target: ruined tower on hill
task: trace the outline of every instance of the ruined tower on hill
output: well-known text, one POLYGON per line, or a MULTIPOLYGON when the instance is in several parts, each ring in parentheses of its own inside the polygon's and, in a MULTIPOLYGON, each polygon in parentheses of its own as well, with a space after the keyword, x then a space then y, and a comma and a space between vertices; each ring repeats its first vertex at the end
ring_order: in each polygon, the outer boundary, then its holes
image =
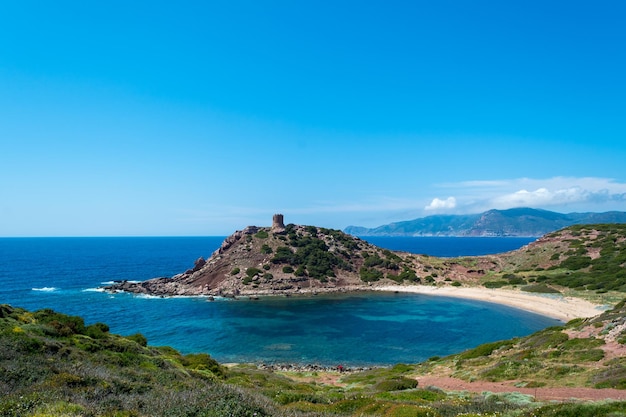
POLYGON ((273 220, 272 224, 271 231, 275 233, 281 233, 285 231, 284 221, 283 214, 274 214, 273 216, 273 220))

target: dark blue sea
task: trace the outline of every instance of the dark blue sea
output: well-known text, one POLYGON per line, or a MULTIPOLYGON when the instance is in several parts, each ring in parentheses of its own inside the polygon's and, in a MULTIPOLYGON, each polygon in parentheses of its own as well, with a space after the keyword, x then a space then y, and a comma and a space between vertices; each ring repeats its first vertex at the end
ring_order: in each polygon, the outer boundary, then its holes
MULTIPOLYGON (((468 300, 412 294, 361 293, 357 294, 302 297, 269 297, 257 301, 241 300, 219 300, 211 302, 203 298, 159 298, 101 292, 98 288, 115 280, 142 280, 162 276, 171 276, 189 268, 199 256, 207 257, 221 244, 223 237, 107 237, 103 238, 0 238, 0 302, 32 310, 50 308, 67 314, 83 316, 87 323, 106 322, 113 332, 125 335, 143 333, 152 345, 169 345, 185 353, 206 352, 221 362, 309 363, 332 365, 368 366, 418 362, 433 356, 452 354, 486 342, 526 335, 560 322, 542 316, 494 304, 468 300)), ((388 249, 446 257, 498 253, 519 248, 533 239, 496 238, 363 238, 388 249)))

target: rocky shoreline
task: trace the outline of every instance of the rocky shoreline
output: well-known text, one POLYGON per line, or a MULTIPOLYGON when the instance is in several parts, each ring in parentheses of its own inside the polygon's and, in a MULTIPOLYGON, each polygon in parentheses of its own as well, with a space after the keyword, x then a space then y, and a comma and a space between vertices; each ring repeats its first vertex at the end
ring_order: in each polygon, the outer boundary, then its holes
POLYGON ((354 373, 376 369, 382 367, 357 367, 345 366, 341 364, 334 366, 329 366, 314 364, 293 364, 289 363, 285 364, 270 364, 262 363, 257 365, 256 365, 259 369, 272 371, 273 372, 293 372, 304 373, 325 372, 354 373))
POLYGON ((180 296, 189 296, 206 297, 212 300, 216 298, 241 299, 242 298, 255 299, 272 296, 313 296, 321 294, 367 292, 376 291, 382 286, 390 283, 379 283, 366 285, 332 286, 323 286, 308 288, 297 287, 276 289, 268 288, 244 289, 234 288, 230 290, 219 289, 206 291, 198 288, 178 287, 174 278, 161 277, 140 282, 124 280, 117 281, 110 285, 98 288, 111 293, 123 292, 160 297, 162 298, 180 296))

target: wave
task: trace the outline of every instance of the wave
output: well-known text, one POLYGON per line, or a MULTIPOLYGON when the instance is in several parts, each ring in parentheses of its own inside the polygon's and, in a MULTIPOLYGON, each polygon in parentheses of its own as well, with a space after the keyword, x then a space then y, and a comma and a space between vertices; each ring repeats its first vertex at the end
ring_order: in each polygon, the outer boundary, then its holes
POLYGON ((82 292, 105 292, 104 288, 98 287, 94 288, 91 288, 83 289, 82 292))
POLYGON ((48 292, 53 292, 58 290, 58 288, 54 287, 43 287, 41 288, 34 288, 30 289, 33 291, 48 292))
MULTIPOLYGON (((118 284, 123 281, 119 280, 112 280, 110 281, 101 282, 102 285, 111 285, 118 284)), ((138 280, 123 280, 130 283, 137 283, 142 282, 138 280)))

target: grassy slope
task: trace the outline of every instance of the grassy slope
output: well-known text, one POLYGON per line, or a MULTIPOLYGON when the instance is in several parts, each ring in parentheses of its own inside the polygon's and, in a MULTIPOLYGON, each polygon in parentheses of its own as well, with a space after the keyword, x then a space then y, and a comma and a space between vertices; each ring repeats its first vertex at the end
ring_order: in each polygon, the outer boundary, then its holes
POLYGON ((626 339, 626 310, 625 303, 621 302, 613 309, 594 318, 573 320, 563 326, 548 328, 527 337, 485 344, 459 354, 440 359, 434 358, 419 365, 415 374, 433 373, 437 375, 450 376, 467 380, 506 381, 516 381, 518 386, 532 387, 557 386, 561 387, 626 388, 626 358, 622 353, 626 339))
MULTIPOLYGON (((357 373, 340 375, 341 386, 315 382, 319 375, 293 372, 283 375, 243 365, 227 368, 219 365, 207 355, 183 355, 168 347, 149 347, 141 334, 124 337, 108 333, 106 325, 100 323, 85 327, 82 319, 46 310, 32 312, 2 304, 0 308, 0 416, 319 416, 326 415, 359 416, 365 415, 412 416, 500 415, 542 415, 563 406, 535 404, 530 397, 513 394, 491 395, 449 394, 436 390, 418 388, 414 376, 437 367, 454 366, 458 370, 474 369, 480 378, 483 371, 497 379, 503 376, 492 372, 505 360, 522 360, 520 352, 533 351, 537 361, 546 361, 559 376, 567 375, 561 369, 584 368, 597 358, 594 348, 602 344, 584 338, 574 343, 567 341, 563 329, 549 329, 524 339, 482 346, 462 354, 417 365, 400 365, 357 373), (312 377, 313 382, 302 382, 305 376, 312 377)), ((585 384, 623 387, 625 379, 622 360, 604 363, 604 373, 587 372, 585 384)), ((568 323, 567 329, 582 335, 588 325, 602 333, 623 318, 624 305, 598 318, 568 323)), ((602 415, 603 404, 587 404, 590 415, 602 415)), ((626 412, 626 403, 615 403, 605 410, 626 412)), ((624 336, 621 330, 613 335, 618 340, 624 336)), ((580 383, 580 375, 570 381, 580 383)))

